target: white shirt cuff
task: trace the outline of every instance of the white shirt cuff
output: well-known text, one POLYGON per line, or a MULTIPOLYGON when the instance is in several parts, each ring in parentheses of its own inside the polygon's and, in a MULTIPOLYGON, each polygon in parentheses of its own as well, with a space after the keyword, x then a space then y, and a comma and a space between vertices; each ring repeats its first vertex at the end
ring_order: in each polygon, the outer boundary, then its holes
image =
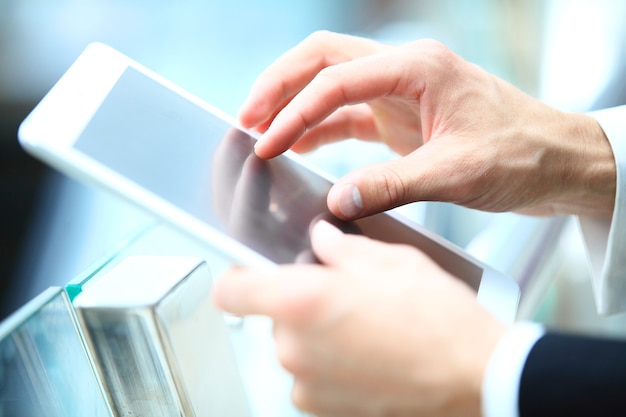
POLYGON ((528 322, 518 322, 511 327, 499 342, 490 359, 485 374, 482 386, 482 411, 483 417, 519 417, 518 401, 521 376, 527 357, 535 343, 545 332, 544 327, 540 324, 528 322))
POLYGON ((599 122, 611 144, 617 168, 617 188, 614 212, 611 221, 586 218, 580 215, 579 220, 591 266, 592 279, 597 309, 600 314, 611 314, 626 311, 626 280, 622 274, 626 267, 626 257, 623 252, 626 247, 626 236, 623 232, 626 228, 626 105, 594 112, 589 114, 599 122))

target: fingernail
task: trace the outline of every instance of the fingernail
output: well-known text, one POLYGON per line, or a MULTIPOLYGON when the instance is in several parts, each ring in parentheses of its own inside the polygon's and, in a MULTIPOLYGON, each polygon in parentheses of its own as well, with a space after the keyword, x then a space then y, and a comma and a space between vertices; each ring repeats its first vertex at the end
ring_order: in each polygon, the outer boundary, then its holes
POLYGON ((261 139, 259 139, 254 143, 253 147, 255 154, 259 155, 257 151, 260 146, 261 139))
POLYGON ((263 159, 267 158, 266 157, 263 151, 264 141, 265 143, 264 139, 265 135, 262 136, 256 141, 253 148, 255 154, 259 157, 263 159))
POLYGON ((342 185, 338 192, 338 205, 339 209, 344 216, 348 218, 352 218, 360 214, 363 208, 361 195, 357 187, 352 184, 342 185))

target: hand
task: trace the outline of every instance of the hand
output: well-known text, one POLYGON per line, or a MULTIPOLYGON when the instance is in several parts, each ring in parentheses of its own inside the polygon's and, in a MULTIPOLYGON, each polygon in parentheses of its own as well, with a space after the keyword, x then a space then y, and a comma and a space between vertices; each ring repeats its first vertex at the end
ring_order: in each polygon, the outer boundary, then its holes
POLYGON ((447 273, 419 251, 409 246, 385 244, 357 235, 343 234, 324 220, 312 228, 312 248, 324 265, 290 265, 263 272, 240 268, 228 272, 217 281, 213 294, 217 307, 238 315, 262 314, 273 318, 277 354, 284 368, 294 375, 293 400, 299 408, 320 416, 479 416, 481 383, 488 359, 506 328, 479 305, 474 292, 465 284, 447 273))
POLYGON ((569 213, 609 216, 614 206, 616 174, 612 151, 600 126, 590 117, 556 110, 528 96, 504 81, 465 61, 434 40, 422 40, 401 46, 388 46, 370 40, 319 31, 282 56, 257 79, 240 111, 241 124, 265 132, 255 151, 261 158, 270 158, 293 146, 294 151, 305 152, 324 144, 351 137, 383 142, 404 157, 356 170, 337 182, 328 196, 328 206, 333 213, 344 219, 359 217, 415 201, 445 201, 492 212, 513 211, 540 215, 569 213))

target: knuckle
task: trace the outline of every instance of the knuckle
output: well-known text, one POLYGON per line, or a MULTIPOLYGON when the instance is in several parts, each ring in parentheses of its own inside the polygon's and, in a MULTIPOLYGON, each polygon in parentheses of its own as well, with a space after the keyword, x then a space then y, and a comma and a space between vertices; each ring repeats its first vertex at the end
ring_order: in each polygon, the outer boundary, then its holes
POLYGON ((339 82, 339 77, 341 68, 336 66, 328 66, 321 69, 316 75, 315 80, 318 82, 323 80, 324 83, 328 83, 328 90, 334 90, 338 87, 340 87, 339 82))
POLYGON ((326 107, 330 109, 337 109, 349 103, 344 86, 345 74, 345 67, 340 65, 333 65, 321 69, 315 77, 312 83, 314 85, 321 90, 318 94, 323 97, 327 102, 326 107))
POLYGON ((443 76, 442 69, 448 70, 454 68, 457 56, 445 45, 439 41, 431 39, 423 39, 414 42, 413 45, 417 52, 414 56, 419 57, 420 60, 427 65, 427 73, 431 75, 443 76))
POLYGON ((276 307, 276 316, 281 317, 283 321, 289 322, 291 324, 301 327, 305 327, 314 323, 323 312, 324 305, 327 304, 328 291, 326 291, 324 284, 314 279, 309 280, 301 279, 298 285, 294 285, 288 295, 276 307))
POLYGON ((397 206, 406 202, 407 189, 404 179, 396 171, 389 167, 384 167, 376 172, 373 178, 376 189, 374 191, 379 200, 376 202, 378 206, 389 208, 397 206))
POLYGON ((333 41, 336 36, 334 33, 327 30, 318 30, 313 32, 305 38, 305 42, 310 44, 317 45, 325 45, 333 41))
POLYGON ((307 376, 310 372, 310 366, 309 366, 305 355, 297 341, 292 339, 289 341, 286 340, 276 341, 276 355, 280 364, 286 371, 295 376, 300 377, 307 376))
POLYGON ((320 288, 312 288, 298 296, 292 298, 289 303, 294 317, 300 318, 303 321, 308 323, 314 321, 322 309, 326 299, 325 295, 320 288))
POLYGON ((421 39, 416 41, 415 41, 413 45, 424 51, 429 53, 431 56, 436 57, 445 58, 449 57, 452 53, 448 47, 440 41, 433 39, 421 39))
POLYGON ((292 388, 291 393, 291 399, 293 404, 300 410, 306 412, 316 412, 316 407, 315 402, 311 391, 308 386, 300 381, 296 380, 292 388))

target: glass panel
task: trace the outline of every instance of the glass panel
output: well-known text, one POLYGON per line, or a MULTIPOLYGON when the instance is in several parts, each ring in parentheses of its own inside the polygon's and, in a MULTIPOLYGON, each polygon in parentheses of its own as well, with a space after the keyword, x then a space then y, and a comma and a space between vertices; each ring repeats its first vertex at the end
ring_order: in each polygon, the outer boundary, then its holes
POLYGON ((105 401, 102 390, 95 377, 76 325, 74 316, 65 293, 62 288, 50 288, 15 313, 0 325, 0 416, 46 416, 55 417, 112 416, 112 412, 105 401))

